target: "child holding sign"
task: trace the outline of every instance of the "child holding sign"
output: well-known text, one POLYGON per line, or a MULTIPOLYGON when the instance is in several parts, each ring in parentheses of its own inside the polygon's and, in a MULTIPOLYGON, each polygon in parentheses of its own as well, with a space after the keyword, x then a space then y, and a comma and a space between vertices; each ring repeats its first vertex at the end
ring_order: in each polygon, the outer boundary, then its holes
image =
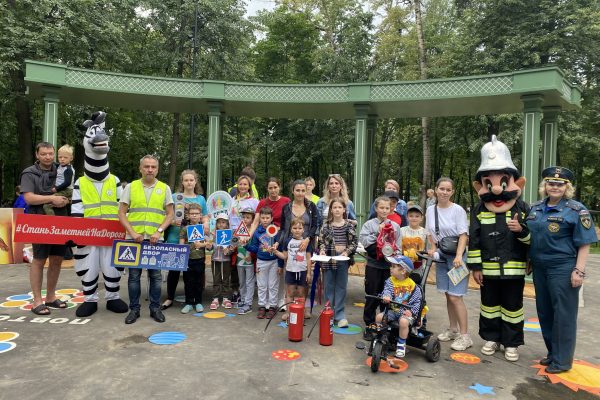
MULTIPOLYGON (((183 273, 185 296, 185 304, 181 311, 182 313, 187 314, 195 308, 196 312, 203 312, 203 307, 201 302, 205 271, 205 250, 206 244, 204 240, 189 242, 188 233, 186 229, 180 229, 180 244, 189 244, 190 250, 188 264, 188 270, 183 273)), ((197 225, 201 223, 202 217, 202 209, 200 205, 195 203, 188 204, 188 216, 190 225, 197 225)))
MULTIPOLYGON (((239 282, 240 299, 238 303, 238 314, 241 315, 249 313, 252 311, 252 304, 254 295, 255 279, 255 264, 250 253, 243 245, 250 239, 246 237, 239 237, 240 244, 237 248, 236 263, 239 282)), ((254 219, 255 211, 251 208, 241 209, 242 221, 246 227, 250 227, 254 219)))
POLYGON ((208 249, 213 249, 211 265, 212 266, 214 297, 210 305, 210 310, 216 310, 219 306, 219 301, 222 297, 222 306, 227 309, 232 309, 232 303, 229 299, 231 292, 230 278, 231 274, 231 257, 232 249, 230 239, 226 244, 217 236, 217 233, 223 234, 225 230, 229 230, 229 219, 226 213, 216 215, 216 230, 213 237, 214 243, 207 244, 208 249))
MULTIPOLYGON (((285 262, 286 303, 290 303, 295 297, 301 297, 306 298, 308 284, 312 279, 312 273, 310 256, 311 252, 311 245, 309 245, 305 251, 299 250, 303 240, 304 226, 304 219, 296 217, 290 223, 292 237, 286 240, 283 244, 284 252, 275 250, 274 254, 285 262)), ((310 311, 305 308, 305 318, 310 317, 310 311)), ((282 318, 284 320, 288 319, 289 315, 286 311, 282 318)), ((284 268, 279 268, 278 272, 280 275, 284 272, 284 268)))
POLYGON ((279 286, 278 266, 277 257, 274 253, 274 239, 267 234, 267 229, 273 220, 271 207, 264 207, 260 210, 259 217, 260 224, 254 233, 250 242, 246 247, 247 250, 257 255, 257 273, 258 301, 259 309, 257 318, 262 319, 266 318, 270 319, 276 314, 277 298, 279 286))

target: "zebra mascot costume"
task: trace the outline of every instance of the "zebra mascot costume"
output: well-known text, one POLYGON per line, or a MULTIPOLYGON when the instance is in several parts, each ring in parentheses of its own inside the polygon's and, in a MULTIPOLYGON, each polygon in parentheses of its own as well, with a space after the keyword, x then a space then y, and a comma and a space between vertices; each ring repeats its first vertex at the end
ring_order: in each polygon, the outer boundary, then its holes
MULTIPOLYGON (((108 160, 109 144, 109 139, 104 130, 106 112, 99 111, 92 114, 92 120, 85 120, 84 125, 87 129, 83 143, 85 151, 84 176, 80 177, 74 184, 72 200, 72 216, 77 217, 118 220, 118 203, 121 193, 121 186, 118 178, 110 173, 108 160)), ((128 311, 128 306, 119 296, 119 283, 121 276, 120 271, 111 266, 111 248, 96 246, 77 246, 74 256, 75 260, 75 271, 81 279, 85 299, 75 312, 78 317, 88 317, 97 311, 98 296, 97 292, 100 270, 104 279, 106 306, 108 310, 118 313, 124 313, 128 311)))

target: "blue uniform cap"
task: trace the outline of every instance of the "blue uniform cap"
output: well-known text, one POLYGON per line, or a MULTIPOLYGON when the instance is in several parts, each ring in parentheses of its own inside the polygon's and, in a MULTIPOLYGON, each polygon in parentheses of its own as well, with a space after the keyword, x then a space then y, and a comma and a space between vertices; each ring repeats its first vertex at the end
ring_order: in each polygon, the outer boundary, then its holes
POLYGON ((409 273, 413 271, 414 267, 413 263, 409 258, 398 253, 397 253, 390 256, 386 256, 386 260, 392 264, 396 264, 401 266, 403 268, 409 273))
POLYGON ((574 179, 574 175, 572 171, 566 168, 557 166, 553 166, 547 168, 542 171, 542 177, 545 181, 559 183, 571 183, 574 179))

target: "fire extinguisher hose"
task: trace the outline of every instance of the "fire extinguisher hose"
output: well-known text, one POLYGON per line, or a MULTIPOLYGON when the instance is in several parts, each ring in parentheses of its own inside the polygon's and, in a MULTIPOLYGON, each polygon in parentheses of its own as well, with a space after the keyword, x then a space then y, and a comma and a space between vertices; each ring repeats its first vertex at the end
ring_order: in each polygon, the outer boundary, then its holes
POLYGON ((324 311, 328 309, 329 307, 330 302, 328 301, 325 305, 325 306, 321 311, 316 319, 316 320, 312 327, 307 336, 307 338, 310 338, 310 336, 320 319, 324 311))
POLYGON ((267 333, 266 332, 272 320, 274 319, 278 312, 282 311, 284 307, 290 304, 292 304, 295 302, 293 301, 286 303, 279 307, 276 313, 267 323, 263 332, 263 333, 267 333))

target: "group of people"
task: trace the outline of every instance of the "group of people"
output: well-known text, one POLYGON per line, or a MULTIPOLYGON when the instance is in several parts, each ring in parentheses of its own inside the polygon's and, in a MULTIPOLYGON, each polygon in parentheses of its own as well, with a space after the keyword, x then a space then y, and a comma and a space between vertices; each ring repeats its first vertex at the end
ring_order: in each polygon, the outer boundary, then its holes
MULTIPOLYGON (((212 250, 211 265, 213 288, 209 309, 232 308, 236 303, 239 315, 254 311, 254 291, 258 289, 257 318, 274 318, 278 309, 295 298, 305 298, 313 275, 313 255, 333 257, 319 263, 324 281, 325 298, 333 307, 335 323, 340 327, 348 326, 345 307, 349 268, 359 247, 366 258, 364 293, 402 304, 393 307, 386 317, 399 320, 400 334, 396 355, 403 357, 408 329, 420 321, 423 298, 410 273, 419 266, 417 252, 425 251, 436 261, 436 288, 446 296, 449 328, 438 336, 439 341, 453 341, 451 348, 460 352, 472 346, 464 297, 468 288, 468 277, 457 282, 447 273, 468 265, 481 289, 480 336, 486 341, 481 351, 490 356, 503 347, 507 361, 518 361, 518 347, 523 345, 523 286, 528 263, 533 268, 539 318, 548 352, 541 362, 549 372, 559 373, 571 369, 575 344, 578 293, 583 281, 590 245, 598 239, 588 210, 573 199, 573 173, 564 167, 545 168, 539 188, 542 200, 529 207, 519 198, 525 182, 509 159, 505 165, 497 164, 504 148, 493 138, 494 156, 482 162, 474 183, 481 200, 468 219, 464 209, 452 201, 454 182, 448 176, 438 179, 425 211, 418 204, 407 204, 400 199, 398 182, 386 181, 384 195, 375 199, 368 219, 357 234, 356 214, 345 181, 339 174, 328 175, 320 198, 312 192, 316 182, 310 177, 292 182, 290 199, 281 194, 282 185, 276 177, 267 179, 267 197, 259 200, 252 168, 244 169, 231 191, 232 212, 216 215, 216 229, 229 229, 243 222, 249 229, 251 237, 223 247, 216 244, 210 231, 207 206, 195 170, 183 170, 176 193, 158 179, 158 159, 145 155, 140 161, 141 179, 131 182, 122 190, 111 174, 97 176, 99 162, 86 163, 85 177, 74 183, 73 206, 75 216, 119 219, 129 240, 155 243, 162 241, 190 245, 188 270, 184 272, 185 303, 180 312, 203 311, 206 250, 212 250), (189 243, 184 225, 203 225, 206 240, 189 243), (185 213, 176 218, 173 205, 183 199, 185 213), (92 216, 88 196, 103 204, 92 216), (266 231, 272 223, 280 229, 274 237, 266 231), (88 179, 95 179, 94 185, 86 187, 88 179)), ((47 204, 55 215, 65 215, 69 199, 56 190, 73 176, 57 181, 57 176, 70 161, 54 164, 54 146, 41 142, 36 148, 36 164, 23 171, 20 188, 31 214, 48 214, 47 204)), ((30 278, 34 298, 33 313, 47 315, 51 309, 67 307, 54 295, 65 246, 34 244, 30 278), (41 298, 42 270, 49 257, 46 299, 41 298)), ((124 322, 132 324, 140 317, 140 268, 128 270, 129 306, 118 299, 118 275, 102 268, 107 294, 107 307, 114 312, 129 312, 124 322)), ((173 305, 180 272, 170 271, 167 278, 167 298, 161 303, 161 271, 148 269, 151 318, 164 323, 164 311, 173 305)), ((77 315, 91 315, 97 308, 98 267, 92 275, 90 264, 76 269, 87 297, 77 315)), ((366 326, 380 322, 383 316, 376 311, 381 302, 368 296, 362 317, 366 326)), ((102 127, 101 121, 94 121, 94 127, 102 127)))

